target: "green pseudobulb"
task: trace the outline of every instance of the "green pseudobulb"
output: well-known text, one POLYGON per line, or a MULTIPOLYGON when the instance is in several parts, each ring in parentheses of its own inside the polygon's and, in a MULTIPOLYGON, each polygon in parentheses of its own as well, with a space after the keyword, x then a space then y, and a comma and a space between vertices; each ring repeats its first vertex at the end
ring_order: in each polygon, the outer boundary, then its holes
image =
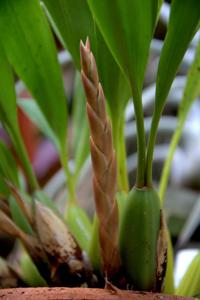
POLYGON ((156 192, 153 188, 138 188, 134 187, 130 192, 127 198, 127 203, 121 220, 120 237, 120 248, 122 261, 130 282, 133 286, 134 289, 139 290, 150 291, 155 289, 156 285, 157 257, 157 244, 159 235, 160 223, 160 203, 159 198, 156 192))

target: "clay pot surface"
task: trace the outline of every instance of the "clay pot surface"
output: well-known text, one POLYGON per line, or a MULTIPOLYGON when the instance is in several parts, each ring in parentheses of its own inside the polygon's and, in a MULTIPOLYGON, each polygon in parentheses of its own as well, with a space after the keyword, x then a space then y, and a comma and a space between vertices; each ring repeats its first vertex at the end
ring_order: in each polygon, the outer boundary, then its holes
POLYGON ((142 300, 194 300, 194 298, 174 296, 168 296, 168 295, 139 292, 126 291, 105 289, 99 289, 77 288, 18 288, 16 289, 4 289, 0 290, 0 299, 3 300, 26 300, 24 299, 31 300, 117 300, 119 299, 142 300))

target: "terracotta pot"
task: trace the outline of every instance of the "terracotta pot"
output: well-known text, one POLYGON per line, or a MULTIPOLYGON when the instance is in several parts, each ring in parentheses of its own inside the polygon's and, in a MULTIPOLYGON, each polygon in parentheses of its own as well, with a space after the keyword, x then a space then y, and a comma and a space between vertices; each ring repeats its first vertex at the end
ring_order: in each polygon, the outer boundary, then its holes
POLYGON ((124 291, 118 290, 99 289, 77 288, 19 288, 15 289, 6 289, 0 290, 0 299, 3 300, 26 300, 24 299, 31 300, 65 300, 118 300, 120 299, 139 300, 194 300, 194 298, 187 297, 171 296, 168 295, 139 292, 124 291))

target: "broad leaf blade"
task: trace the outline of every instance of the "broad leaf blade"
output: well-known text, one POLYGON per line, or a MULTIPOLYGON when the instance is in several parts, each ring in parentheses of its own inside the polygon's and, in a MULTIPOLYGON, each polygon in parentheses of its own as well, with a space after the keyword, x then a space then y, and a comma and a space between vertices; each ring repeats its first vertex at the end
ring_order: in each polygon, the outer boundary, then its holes
POLYGON ((138 165, 136 179, 136 185, 141 187, 141 186, 145 185, 145 149, 146 143, 145 139, 143 113, 142 108, 142 91, 144 76, 149 54, 149 49, 155 26, 157 20, 158 2, 157 0, 148 1, 148 0, 140 1, 142 0, 125 0, 110 1, 104 0, 100 1, 92 0, 88 0, 89 5, 93 14, 94 14, 95 20, 110 50, 121 68, 129 81, 131 88, 133 97, 136 120, 137 127, 137 131, 138 165))
POLYGON ((100 32, 97 27, 95 36, 96 40, 96 53, 94 52, 96 59, 99 74, 101 83, 103 87, 107 102, 108 102, 111 115, 113 123, 117 123, 120 118, 123 118, 124 111, 131 94, 131 90, 129 86, 128 82, 123 73, 120 69, 113 57, 104 40, 100 32))
POLYGON ((181 1, 175 0, 172 3, 167 35, 165 39, 159 63, 157 76, 156 87, 155 114, 159 115, 162 111, 165 101, 170 89, 173 80, 177 71, 179 65, 190 42, 197 28, 200 18, 200 1, 196 0, 185 0, 181 1))
POLYGON ((1 44, 0 45, 0 119, 3 124, 8 124, 6 125, 14 128, 12 129, 16 131, 18 130, 17 121, 16 100, 14 86, 14 82, 12 72, 5 54, 1 44))
POLYGON ((17 166, 13 156, 8 148, 4 143, 0 142, 0 172, 3 176, 6 179, 10 181, 18 187, 19 187, 19 182, 17 166))
POLYGON ((29 181, 30 185, 32 189, 37 189, 37 184, 36 179, 34 175, 27 155, 20 133, 18 122, 16 102, 16 98, 15 94, 14 85, 13 75, 9 64, 7 58, 1 45, 0 46, 0 120, 4 127, 7 131, 11 139, 17 153, 19 157, 22 162, 29 181))
POLYGON ((52 128, 63 145, 65 143, 66 133, 66 101, 62 82, 60 69, 57 61, 56 50, 52 36, 46 19, 41 8, 38 0, 26 1, 28 0, 2 0, 0 3, 0 37, 9 60, 18 74, 26 84, 34 96, 52 128))
POLYGON ((109 106, 112 115, 116 115, 122 113, 129 97, 130 93, 129 87, 127 82, 113 58, 99 31, 94 22, 93 18, 86 1, 80 0, 59 0, 55 2, 54 0, 43 0, 47 9, 49 12, 59 35, 71 54, 76 66, 80 71, 80 59, 79 48, 80 40, 85 41, 88 36, 91 43, 91 47, 96 59, 101 81, 109 106))
MULTIPOLYGON (((120 145, 118 135, 121 119, 123 119, 125 107, 130 96, 130 87, 124 75, 121 71, 118 65, 114 59, 99 30, 95 23, 91 12, 86 1, 80 0, 60 0, 56 1, 52 0, 43 0, 46 6, 46 10, 50 16, 50 20, 57 34, 61 41, 70 52, 77 68, 80 70, 80 59, 79 48, 80 40, 85 41, 88 36, 92 47, 91 48, 96 60, 100 81, 103 87, 112 121, 112 127, 114 135, 114 139, 115 149, 117 153, 117 157, 119 157, 120 145)), ((87 126, 85 126, 83 135, 80 141, 80 148, 78 146, 76 164, 78 170, 83 158, 87 155, 87 151, 88 147, 85 143, 85 137, 87 140, 87 126)), ((121 189, 121 184, 119 184, 119 185, 121 189)))
POLYGON ((10 193, 9 189, 8 188, 3 179, 3 174, 1 172, 0 170, 0 199, 1 197, 6 199, 9 195, 10 193))
POLYGON ((65 46, 71 54, 75 63, 76 67, 80 70, 80 58, 79 49, 80 39, 85 40, 88 35, 92 40, 94 36, 94 25, 92 17, 90 14, 89 9, 85 0, 56 0, 58 1, 52 0, 42 0, 50 14, 55 25, 63 41, 65 46))
POLYGON ((92 0, 88 0, 89 5, 95 17, 95 19, 101 31, 115 58, 131 83, 132 89, 135 95, 139 95, 141 94, 145 70, 148 58, 150 44, 155 26, 157 15, 158 5, 157 1, 151 1, 147 0, 143 1, 137 0, 138 1, 126 0, 128 1, 119 0, 114 2, 105 0, 101 1, 92 0))

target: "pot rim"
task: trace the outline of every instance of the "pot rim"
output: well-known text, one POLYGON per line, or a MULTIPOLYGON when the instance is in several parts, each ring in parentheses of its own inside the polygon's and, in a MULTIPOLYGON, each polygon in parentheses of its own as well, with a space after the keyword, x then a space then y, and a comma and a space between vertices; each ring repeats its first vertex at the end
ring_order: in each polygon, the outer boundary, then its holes
POLYGON ((160 294, 158 293, 142 292, 128 291, 116 289, 108 289, 74 288, 67 288, 61 287, 47 288, 44 287, 40 288, 22 288, 4 289, 0 290, 0 299, 5 300, 36 300, 34 299, 41 300, 51 300, 55 299, 64 300, 95 300, 116 300, 120 299, 141 300, 194 300, 194 298, 160 294))

